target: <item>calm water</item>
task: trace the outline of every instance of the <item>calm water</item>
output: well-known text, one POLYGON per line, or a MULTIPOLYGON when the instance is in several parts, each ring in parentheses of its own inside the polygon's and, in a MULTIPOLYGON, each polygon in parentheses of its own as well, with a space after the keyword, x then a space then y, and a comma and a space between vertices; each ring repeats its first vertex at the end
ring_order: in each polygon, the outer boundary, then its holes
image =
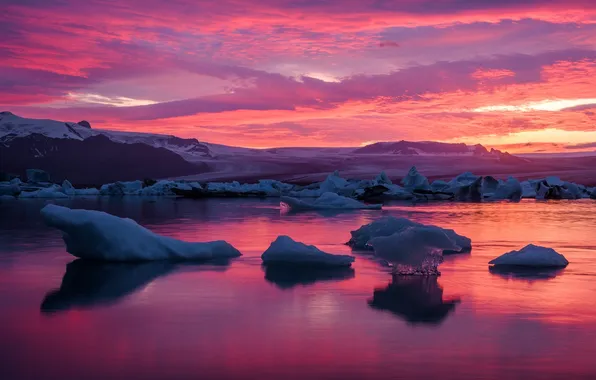
POLYGON ((440 377, 444 379, 559 379, 596 378, 596 201, 471 204, 438 203, 413 206, 396 204, 384 210, 329 214, 309 213, 282 215, 275 200, 140 200, 135 198, 63 201, 55 202, 73 207, 99 209, 134 219, 158 233, 190 241, 226 239, 242 251, 244 256, 225 265, 180 265, 153 263, 135 265, 91 264, 74 260, 65 250, 59 232, 45 227, 38 215, 44 201, 3 202, 0 209, 0 378, 171 379, 196 378, 213 379, 375 379, 440 377), (350 253, 346 243, 352 230, 382 215, 405 216, 417 221, 451 228, 473 239, 473 253, 449 257, 441 266, 441 278, 394 278, 367 255, 358 255, 352 271, 297 274, 262 269, 259 256, 277 235, 284 234, 334 253, 350 253), (562 271, 528 275, 489 272, 487 262, 503 252, 520 248, 530 242, 551 246, 567 256, 571 264, 562 271))

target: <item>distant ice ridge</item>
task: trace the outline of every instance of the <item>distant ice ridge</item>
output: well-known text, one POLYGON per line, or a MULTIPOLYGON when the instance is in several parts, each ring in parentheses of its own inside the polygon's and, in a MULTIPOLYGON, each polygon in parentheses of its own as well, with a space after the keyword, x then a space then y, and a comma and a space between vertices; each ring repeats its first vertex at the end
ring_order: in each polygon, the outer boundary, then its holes
MULTIPOLYGON (((28 183, 23 183, 16 179, 11 181, 0 182, 0 195, 18 196, 22 194, 21 198, 61 198, 81 195, 124 196, 187 196, 191 197, 230 196, 286 197, 297 198, 322 198, 331 201, 330 194, 335 194, 348 199, 342 207, 333 206, 333 208, 361 208, 349 199, 377 204, 387 200, 449 200, 471 202, 508 200, 517 201, 523 198, 550 199, 567 199, 596 198, 595 190, 582 185, 564 181, 557 177, 549 177, 541 179, 532 179, 521 182, 511 176, 505 181, 489 176, 477 176, 470 172, 465 172, 448 181, 436 180, 431 183, 413 166, 402 180, 403 187, 392 182, 384 171, 371 180, 344 179, 338 171, 329 174, 324 181, 303 186, 286 183, 276 180, 266 179, 260 180, 256 183, 224 182, 212 182, 204 183, 166 180, 154 181, 121 181, 102 185, 99 189, 75 189, 67 179, 60 185, 54 185, 49 182, 49 174, 40 170, 28 170, 28 183)), ((314 204, 310 208, 321 208, 316 205, 319 200, 303 204, 314 204)), ((300 207, 303 203, 296 201, 296 206, 300 207)))
POLYGON ((326 209, 340 209, 344 210, 357 209, 371 209, 380 210, 383 206, 380 204, 365 204, 356 200, 342 196, 332 192, 325 192, 318 198, 311 202, 302 200, 295 198, 283 196, 280 198, 281 203, 287 205, 292 210, 298 211, 299 210, 326 209))
POLYGON ((439 275, 438 266, 443 260, 443 254, 449 253, 465 252, 471 250, 471 240, 464 236, 459 235, 452 230, 430 225, 424 225, 404 218, 384 217, 363 226, 356 230, 351 232, 352 237, 347 244, 357 250, 374 250, 374 255, 392 264, 396 273, 400 274, 425 275, 439 275))
POLYGON ((262 255, 262 260, 265 265, 282 265, 305 266, 344 267, 350 267, 355 258, 348 255, 337 255, 324 252, 312 245, 307 245, 303 243, 294 241, 291 237, 283 235, 277 238, 262 255))
POLYGON ((568 260, 561 254, 550 248, 529 244, 520 250, 508 252, 490 261, 489 264, 496 266, 509 266, 532 267, 564 267, 568 265, 568 260))
POLYGON ((201 242, 187 242, 168 237, 158 235, 141 226, 131 219, 118 217, 101 211, 74 209, 50 204, 41 209, 41 215, 48 226, 55 227, 63 232, 63 237, 68 252, 77 257, 85 259, 108 261, 137 261, 160 260, 208 260, 218 258, 230 258, 240 256, 240 252, 227 242, 223 241, 201 242))

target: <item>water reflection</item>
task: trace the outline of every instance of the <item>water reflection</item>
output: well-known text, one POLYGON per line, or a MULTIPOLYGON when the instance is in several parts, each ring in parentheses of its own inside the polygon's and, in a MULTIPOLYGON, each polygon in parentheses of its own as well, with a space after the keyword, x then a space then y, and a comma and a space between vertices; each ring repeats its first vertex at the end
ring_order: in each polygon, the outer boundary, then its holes
POLYGON ((92 308, 100 306, 109 306, 117 303, 127 296, 137 292, 156 279, 176 271, 187 270, 226 270, 230 261, 210 262, 204 265, 195 263, 190 264, 162 261, 138 263, 107 263, 78 259, 67 264, 60 288, 47 293, 40 307, 42 313, 46 314, 69 310, 75 308, 92 308))
POLYGON ((489 266, 489 271, 491 274, 499 276, 506 279, 531 281, 552 279, 562 274, 565 268, 526 268, 518 266, 489 266))
POLYGON ((446 300, 443 299, 443 289, 439 286, 437 276, 406 276, 394 275, 391 283, 386 288, 375 289, 373 296, 368 302, 370 307, 381 310, 386 310, 394 314, 412 324, 440 324, 455 309, 456 305, 460 302, 459 298, 446 300))
POLYGON ((265 279, 282 289, 290 289, 298 285, 307 286, 323 281, 340 281, 353 278, 355 275, 354 269, 348 267, 336 268, 322 268, 310 267, 296 268, 280 265, 269 265, 263 267, 265 274, 265 279))

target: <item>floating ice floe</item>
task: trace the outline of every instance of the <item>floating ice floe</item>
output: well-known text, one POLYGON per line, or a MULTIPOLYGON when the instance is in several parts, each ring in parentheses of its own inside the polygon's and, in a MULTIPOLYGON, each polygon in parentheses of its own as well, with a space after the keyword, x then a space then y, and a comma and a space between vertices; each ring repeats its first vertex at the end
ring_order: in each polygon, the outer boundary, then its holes
POLYGON ((368 244, 373 238, 380 237, 386 237, 406 230, 415 227, 431 227, 440 230, 459 248, 455 250, 450 249, 446 249, 444 253, 457 253, 470 251, 472 247, 470 239, 462 235, 457 234, 453 229, 446 229, 436 226, 427 226, 423 224, 412 221, 406 218, 399 218, 388 216, 383 217, 363 226, 356 230, 351 232, 351 238, 347 244, 356 250, 370 250, 372 247, 368 244))
POLYGON ((101 211, 77 209, 72 209, 55 205, 47 205, 41 210, 41 214, 46 224, 62 231, 65 244, 68 252, 77 257, 87 259, 109 261, 181 260, 206 260, 218 258, 230 258, 240 256, 240 252, 227 242, 223 241, 201 242, 187 242, 168 237, 158 235, 141 226, 131 219, 118 217, 101 211))
POLYGON ((482 186, 483 177, 477 177, 474 181, 461 185, 453 190, 454 196, 456 200, 461 201, 481 201, 483 197, 482 186))
POLYGON ((351 198, 349 198, 330 192, 326 192, 318 198, 311 202, 291 197, 281 196, 280 201, 292 210, 299 211, 297 210, 330 209, 340 209, 344 210, 361 209, 374 209, 378 210, 382 208, 382 204, 366 204, 351 198))
POLYGON ((506 253, 490 261, 489 264, 497 266, 512 266, 535 267, 564 267, 568 265, 568 260, 561 254, 550 248, 530 244, 519 250, 506 253))
POLYGON ((267 265, 275 264, 282 265, 317 266, 343 267, 350 266, 354 259, 354 257, 347 255, 337 255, 324 252, 312 245, 307 245, 303 243, 297 242, 287 236, 282 235, 277 238, 262 255, 263 263, 267 265))

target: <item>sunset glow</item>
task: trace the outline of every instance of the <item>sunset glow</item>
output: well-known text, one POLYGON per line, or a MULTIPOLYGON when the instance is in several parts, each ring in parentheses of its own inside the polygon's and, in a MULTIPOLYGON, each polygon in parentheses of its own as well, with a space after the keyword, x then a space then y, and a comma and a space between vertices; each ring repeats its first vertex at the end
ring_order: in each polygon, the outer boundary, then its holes
POLYGON ((528 143, 541 143, 547 151, 593 150, 596 145, 596 5, 592 0, 499 2, 491 1, 393 1, 351 0, 309 1, 269 0, 254 2, 237 0, 205 1, 180 0, 172 4, 150 0, 99 1, 8 1, 3 4, 0 47, 0 108, 25 117, 72 121, 87 120, 96 128, 172 134, 222 144, 252 147, 293 146, 360 146, 369 141, 420 140, 478 143, 522 152, 535 150, 528 143))

